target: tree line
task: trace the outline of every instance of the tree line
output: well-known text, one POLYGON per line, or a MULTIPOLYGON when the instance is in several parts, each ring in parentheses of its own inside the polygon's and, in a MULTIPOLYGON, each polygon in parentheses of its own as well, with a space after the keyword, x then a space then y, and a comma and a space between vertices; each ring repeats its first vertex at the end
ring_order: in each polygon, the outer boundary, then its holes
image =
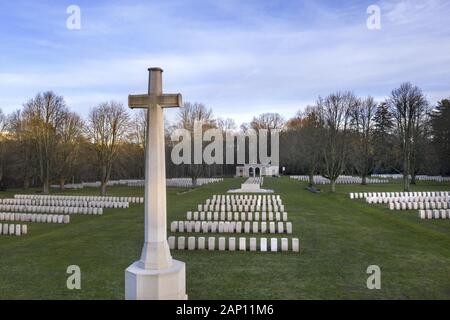
MULTIPOLYGON (((244 123, 238 129, 233 119, 224 119, 215 116, 212 110, 201 103, 186 103, 179 109, 174 123, 166 122, 166 173, 168 177, 191 177, 195 183, 197 177, 234 176, 236 165, 218 164, 186 164, 174 165, 169 159, 174 144, 170 138, 173 129, 182 128, 192 130, 196 120, 202 121, 204 129, 218 128, 225 138, 226 133, 239 131, 245 133, 251 129, 280 130, 280 166, 285 168, 284 174, 308 174, 313 185, 313 176, 318 174, 330 179, 332 192, 339 176, 343 174, 360 175, 364 184, 371 173, 403 173, 405 191, 414 183, 417 173, 450 175, 450 99, 443 99, 434 106, 430 105, 420 88, 409 83, 405 83, 394 89, 386 101, 376 102, 372 97, 360 98, 351 92, 337 92, 318 98, 315 104, 300 111, 292 118, 287 120, 277 113, 265 113, 254 117, 250 123, 244 123)), ((51 184, 57 184, 62 190, 66 183, 101 181, 101 193, 105 194, 108 181, 112 179, 142 179, 144 175, 144 154, 146 131, 146 110, 141 110, 131 114, 122 104, 114 101, 100 103, 91 109, 85 119, 69 109, 63 97, 50 91, 41 93, 24 103, 22 108, 8 115, 0 111, 0 185, 3 189, 9 187, 41 187, 43 193, 48 193, 51 184)))
POLYGON ((281 153, 282 161, 286 165, 288 173, 303 173, 309 175, 309 183, 313 185, 313 175, 319 174, 331 180, 331 191, 335 191, 335 183, 340 174, 359 175, 364 185, 368 176, 373 173, 391 173, 402 174, 404 190, 409 192, 411 184, 416 184, 416 174, 450 175, 450 99, 443 99, 433 106, 429 103, 421 89, 409 83, 404 83, 398 88, 394 89, 385 101, 377 102, 371 97, 359 98, 351 92, 337 92, 324 97, 319 97, 315 105, 309 106, 286 123, 281 146, 286 145, 287 150, 281 153))

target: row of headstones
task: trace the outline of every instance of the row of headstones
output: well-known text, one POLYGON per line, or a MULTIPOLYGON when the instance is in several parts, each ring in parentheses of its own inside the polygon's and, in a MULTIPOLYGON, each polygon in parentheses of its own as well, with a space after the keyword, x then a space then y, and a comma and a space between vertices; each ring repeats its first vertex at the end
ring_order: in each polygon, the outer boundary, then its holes
POLYGON ((202 232, 205 233, 269 233, 273 234, 277 233, 281 234, 283 233, 292 234, 292 222, 277 222, 279 223, 271 222, 270 223, 264 222, 252 222, 247 221, 243 222, 240 221, 236 222, 225 222, 195 221, 173 221, 170 226, 171 232, 185 232, 189 233, 193 232, 198 233, 202 232))
MULTIPOLYGON (((415 178, 419 181, 429 181, 444 182, 448 182, 450 181, 450 177, 436 176, 420 175, 416 175, 415 178)), ((402 174, 372 174, 373 177, 387 178, 392 179, 402 179, 404 178, 402 174)), ((411 178, 411 176, 408 177, 411 178)))
MULTIPOLYGON (((188 188, 193 186, 193 183, 191 178, 173 178, 171 179, 166 179, 166 186, 169 187, 173 187, 188 188)), ((223 178, 198 178, 195 185, 200 186, 223 181, 223 178)), ((139 180, 135 181, 129 181, 126 186, 133 187, 144 187, 145 185, 145 180, 139 180)))
POLYGON ((0 221, 20 221, 25 222, 48 223, 56 223, 60 224, 64 223, 65 224, 70 223, 70 216, 66 215, 39 214, 12 213, 0 213, 0 221))
POLYGON ((4 224, 0 223, 0 235, 5 235, 3 236, 10 235, 15 235, 17 236, 26 235, 28 231, 28 229, 27 225, 13 224, 4 224))
POLYGON ((389 209, 392 210, 414 210, 435 209, 446 209, 450 208, 450 201, 448 202, 407 202, 409 203, 401 202, 390 202, 389 205, 389 209))
POLYGON ((65 195, 45 195, 23 194, 17 194, 13 197, 16 199, 30 199, 41 200, 39 199, 48 200, 73 200, 84 201, 117 202, 141 203, 144 203, 144 197, 126 197, 104 196, 87 196, 65 195))
POLYGON ((283 212, 285 209, 284 205, 278 205, 276 204, 272 205, 270 204, 266 206, 265 204, 261 205, 246 205, 238 204, 240 205, 232 204, 234 205, 229 204, 225 205, 225 204, 220 205, 218 204, 215 205, 211 204, 210 205, 206 204, 198 204, 198 211, 209 211, 228 212, 232 211, 235 212, 237 211, 242 212, 255 211, 276 212, 278 211, 283 212))
POLYGON ((43 206, 37 206, 15 205, 0 205, 0 211, 8 212, 31 213, 39 213, 62 214, 80 214, 99 215, 103 215, 103 208, 74 207, 65 207, 43 206))
MULTIPOLYGON (((362 178, 360 177, 346 176, 339 176, 336 181, 337 184, 361 184, 362 182, 362 178)), ((321 176, 315 175, 313 178, 314 183, 317 184, 330 184, 330 180, 327 178, 321 176)), ((382 184, 389 183, 389 180, 386 179, 368 178, 366 180, 367 185, 368 184, 382 184)), ((305 175, 302 175, 298 176, 290 176, 290 178, 298 181, 307 182, 309 181, 309 176, 305 175)))
POLYGON ((366 198, 366 202, 370 204, 374 203, 376 204, 380 204, 385 203, 383 204, 392 203, 426 203, 445 202, 449 202, 450 200, 450 196, 427 197, 415 197, 409 196, 407 197, 393 197, 389 198, 385 197, 368 197, 366 198))
POLYGON ((190 221, 191 220, 198 221, 196 220, 217 221, 268 221, 288 221, 288 213, 286 212, 250 212, 194 212, 188 211, 186 215, 186 219, 190 221))
POLYGON ((0 199, 0 204, 9 205, 14 205, 37 206, 51 206, 74 207, 102 208, 129 208, 129 202, 105 201, 93 201, 71 200, 65 200, 43 199, 36 200, 34 199, 0 199))
POLYGON ((390 198, 397 197, 395 198, 404 197, 441 197, 450 196, 450 191, 429 191, 425 192, 376 192, 349 193, 350 199, 364 199, 368 197, 375 197, 390 198))
MULTIPOLYGON (((247 244, 247 238, 243 237, 238 238, 240 242, 236 243, 236 238, 232 237, 228 238, 228 245, 225 237, 218 237, 218 246, 216 247, 216 237, 208 237, 207 243, 205 237, 188 237, 186 245, 186 239, 183 235, 177 238, 174 235, 168 238, 170 250, 176 249, 181 250, 207 250, 212 251, 216 250, 223 251, 237 251, 235 250, 244 251, 276 252, 281 251, 285 252, 289 251, 289 243, 288 238, 281 238, 281 244, 279 250, 278 242, 278 238, 270 238, 270 248, 267 238, 260 238, 259 245, 258 247, 257 238, 250 238, 248 247, 247 244)), ((291 243, 290 250, 294 252, 300 252, 299 238, 292 238, 291 243)))
POLYGON ((446 209, 442 209, 440 210, 419 210, 419 217, 422 219, 450 219, 450 211, 449 209, 445 210, 446 209))
POLYGON ((249 201, 253 204, 257 204, 258 202, 263 203, 281 203, 281 199, 280 195, 260 195, 250 194, 232 195, 228 194, 226 195, 213 195, 213 197, 206 200, 206 204, 213 204, 218 203, 223 204, 230 203, 228 204, 236 203, 244 201, 249 201))
POLYGON ((250 177, 242 184, 252 184, 263 185, 263 177, 250 177))
MULTIPOLYGON (((96 181, 94 182, 86 182, 69 184, 65 184, 64 187, 66 189, 83 189, 84 187, 93 188, 97 188, 101 186, 101 182, 100 181, 96 181)), ((124 185, 126 186, 128 184, 129 180, 110 180, 107 182, 107 186, 111 186, 109 187, 116 186, 124 185)), ((60 185, 51 185, 52 188, 60 188, 60 185)))

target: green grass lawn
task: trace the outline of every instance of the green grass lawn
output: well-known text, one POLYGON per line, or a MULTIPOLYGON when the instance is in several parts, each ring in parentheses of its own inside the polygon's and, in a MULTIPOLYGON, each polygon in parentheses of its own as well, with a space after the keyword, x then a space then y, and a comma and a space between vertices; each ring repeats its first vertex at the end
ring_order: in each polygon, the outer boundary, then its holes
MULTIPOLYGON (((173 258, 186 262, 188 299, 450 299, 450 220, 419 220, 417 211, 389 211, 385 205, 368 205, 360 200, 350 200, 347 192, 370 191, 401 191, 400 184, 362 186, 354 185, 337 185, 337 194, 330 194, 325 186, 322 194, 312 194, 305 190, 306 184, 284 178, 266 178, 264 188, 271 188, 281 195, 294 230, 292 237, 300 237, 301 253, 283 253, 172 251, 173 258), (368 265, 378 265, 381 269, 382 290, 368 290, 366 286, 368 265)), ((130 204, 130 209, 106 209, 103 216, 71 216, 71 224, 64 225, 28 223, 30 234, 20 237, 0 236, 0 299, 124 299, 124 270, 139 257, 143 241, 143 205, 130 204), (66 289, 67 267, 74 264, 82 268, 81 290, 66 289)), ((239 186, 241 179, 226 179, 221 183, 209 185, 187 192, 182 189, 168 189, 168 223, 173 220, 184 220, 186 211, 193 210, 211 196, 239 186)), ((115 187, 108 190, 111 195, 143 195, 143 189, 115 187)), ((419 182, 415 190, 450 190, 450 184, 419 182)), ((83 189, 69 194, 99 194, 97 189, 83 189)), ((0 193, 0 197, 10 197, 15 193, 23 193, 22 189, 0 193)))

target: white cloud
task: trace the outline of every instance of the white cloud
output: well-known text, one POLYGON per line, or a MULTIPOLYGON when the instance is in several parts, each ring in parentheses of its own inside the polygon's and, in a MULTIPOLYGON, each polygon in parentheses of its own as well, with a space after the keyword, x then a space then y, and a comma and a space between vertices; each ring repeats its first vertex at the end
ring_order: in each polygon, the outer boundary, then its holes
MULTIPOLYGON (((285 21, 259 9, 244 25, 190 19, 192 13, 174 15, 178 6, 172 4, 158 5, 155 21, 147 19, 148 10, 156 10, 153 4, 135 7, 127 6, 96 7, 82 19, 88 19, 90 15, 102 13, 100 20, 83 22, 86 29, 78 38, 70 38, 70 43, 38 39, 35 43, 53 50, 65 50, 72 47, 81 50, 80 58, 72 56, 56 63, 35 61, 21 71, 6 65, 0 75, 0 96, 7 101, 25 101, 30 93, 52 89, 64 95, 71 106, 85 113, 89 107, 102 101, 114 99, 125 102, 128 94, 144 92, 147 86, 147 66, 161 66, 164 70, 164 89, 168 92, 182 92, 186 101, 201 101, 212 107, 217 115, 224 117, 232 116, 238 122, 247 122, 258 113, 274 111, 290 116, 306 104, 314 102, 318 95, 324 95, 337 90, 354 90, 357 94, 383 97, 402 82, 410 81, 422 87, 431 99, 439 99, 450 95, 442 86, 450 82, 450 54, 449 27, 435 22, 447 19, 450 9, 445 1, 429 0, 425 3, 414 1, 382 1, 382 31, 370 31, 365 26, 366 8, 353 7, 334 9, 307 2, 308 14, 313 15, 317 25, 309 26, 295 20, 295 14, 291 12, 285 21), (160 23, 161 29, 153 29, 160 23)), ((219 6, 225 14, 238 13, 236 19, 242 22, 252 9, 248 4, 238 8, 222 1, 219 6)))

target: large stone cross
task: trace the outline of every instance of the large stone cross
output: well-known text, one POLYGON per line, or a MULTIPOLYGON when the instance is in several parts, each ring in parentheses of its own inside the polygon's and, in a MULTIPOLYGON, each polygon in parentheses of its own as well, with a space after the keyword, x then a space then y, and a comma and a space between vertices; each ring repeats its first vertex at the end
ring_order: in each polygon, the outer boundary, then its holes
POLYGON ((185 288, 185 268, 184 263, 172 259, 167 241, 166 191, 165 158, 165 144, 163 108, 176 107, 181 107, 182 101, 181 94, 162 94, 162 68, 149 68, 149 77, 148 94, 140 95, 129 95, 128 102, 130 108, 147 108, 146 146, 145 154, 145 240, 140 259, 129 267, 126 271, 126 299, 186 299, 185 288))

